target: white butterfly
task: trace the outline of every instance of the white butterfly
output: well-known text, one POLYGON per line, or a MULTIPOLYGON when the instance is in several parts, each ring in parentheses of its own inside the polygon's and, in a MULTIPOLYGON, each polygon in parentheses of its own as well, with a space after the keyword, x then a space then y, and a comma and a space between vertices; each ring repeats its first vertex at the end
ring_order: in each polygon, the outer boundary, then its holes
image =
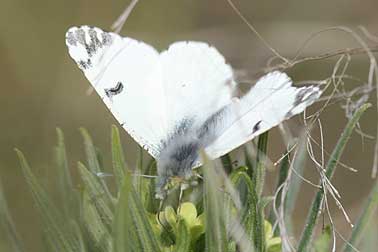
POLYGON ((234 81, 232 68, 226 62, 222 55, 214 48, 203 42, 174 42, 167 50, 160 53, 148 44, 126 37, 121 37, 117 34, 106 32, 94 27, 83 26, 70 28, 65 36, 69 53, 118 121, 127 132, 157 160, 158 173, 157 192, 160 193, 170 177, 177 176, 187 178, 191 176, 193 168, 200 165, 199 150, 203 149, 212 160, 225 154, 294 115, 300 113, 320 96, 321 92, 318 87, 310 86, 298 88, 292 86, 292 80, 284 73, 275 71, 264 76, 241 99, 234 95, 238 84, 234 81))

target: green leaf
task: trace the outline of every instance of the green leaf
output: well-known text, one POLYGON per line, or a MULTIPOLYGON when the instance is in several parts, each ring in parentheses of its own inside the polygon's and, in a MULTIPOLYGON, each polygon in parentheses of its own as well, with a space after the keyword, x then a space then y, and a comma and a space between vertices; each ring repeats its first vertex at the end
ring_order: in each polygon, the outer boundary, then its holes
POLYGON ((203 169, 204 173, 204 188, 205 188, 203 197, 204 201, 204 212, 206 223, 205 222, 206 250, 208 252, 226 252, 228 243, 226 228, 226 223, 224 213, 223 199, 224 197, 223 193, 219 190, 222 184, 220 176, 216 173, 215 168, 212 162, 208 160, 204 156, 203 160, 205 160, 203 169))
POLYGON ((157 252, 161 251, 157 239, 149 222, 147 214, 143 207, 142 203, 131 182, 131 175, 126 172, 125 177, 118 203, 116 207, 116 217, 114 223, 115 237, 114 244, 115 250, 116 252, 135 251, 157 252))
POLYGON ((121 144, 119 132, 118 128, 114 125, 112 127, 111 141, 112 145, 112 154, 113 168, 116 181, 118 190, 119 191, 121 187, 126 169, 127 169, 127 166, 124 158, 122 145, 121 144))
MULTIPOLYGON (((98 150, 96 149, 90 136, 86 129, 80 127, 80 131, 83 137, 84 141, 85 150, 87 158, 88 165, 87 167, 92 173, 93 174, 97 175, 102 174, 103 170, 102 172, 101 166, 102 168, 101 156, 98 150)), ((103 179, 99 179, 99 181, 103 188, 106 193, 111 200, 113 200, 112 196, 104 180, 103 179)))
POLYGON ((110 232, 105 224, 104 224, 100 214, 99 214, 94 202, 90 197, 89 193, 84 189, 82 203, 83 207, 82 211, 82 215, 84 223, 93 241, 92 246, 105 252, 106 251, 112 251, 112 242, 110 232))
MULTIPOLYGON (((276 199, 273 203, 274 204, 272 207, 268 218, 270 223, 274 223, 276 220, 276 216, 273 208, 275 207, 277 210, 280 205, 281 205, 282 185, 286 181, 288 174, 290 166, 289 162, 289 158, 290 156, 288 152, 285 152, 284 157, 281 162, 280 165, 279 174, 275 191, 276 193, 279 189, 280 190, 277 194, 276 199)), ((279 235, 279 227, 278 224, 275 230, 275 234, 279 235)))
POLYGON ((367 225, 367 227, 366 231, 365 231, 359 247, 360 251, 375 251, 378 246, 378 238, 377 240, 378 234, 378 212, 376 212, 375 216, 372 217, 376 217, 371 220, 369 225, 367 225))
POLYGON ((178 225, 178 231, 176 237, 176 243, 175 250, 173 251, 180 252, 188 252, 190 251, 191 241, 190 231, 186 221, 184 219, 180 219, 178 225))
MULTIPOLYGON (((331 180, 337 164, 342 154, 347 142, 351 135, 360 118, 367 108, 371 106, 370 104, 364 104, 355 112, 353 116, 347 124, 333 151, 327 164, 325 173, 327 178, 331 180)), ((323 189, 320 189, 317 193, 314 199, 309 213, 307 218, 305 227, 302 233, 301 238, 299 242, 298 249, 299 252, 308 251, 308 247, 311 241, 313 231, 317 221, 318 215, 323 197, 323 189)))
POLYGON ((161 218, 162 221, 166 228, 173 229, 173 232, 175 232, 177 231, 176 224, 177 220, 177 216, 174 209, 170 206, 166 206, 164 210, 161 215, 164 218, 161 218))
POLYGON ((134 232, 130 232, 133 223, 132 216, 130 212, 129 207, 131 200, 131 192, 132 186, 131 181, 131 177, 126 173, 120 193, 117 205, 115 211, 115 216, 113 224, 113 243, 114 251, 116 252, 143 251, 139 241, 135 241, 136 239, 135 233, 131 235, 134 232), (133 251, 133 247, 137 248, 133 251))
POLYGON ((265 164, 267 157, 268 132, 268 131, 258 137, 257 152, 255 169, 253 173, 252 179, 258 197, 260 197, 264 188, 265 175, 266 171, 265 168, 265 164))
MULTIPOLYGON (((25 250, 22 242, 17 232, 12 218, 9 212, 7 204, 3 191, 1 181, 0 182, 0 225, 5 231, 8 237, 10 244, 13 249, 14 252, 24 252, 25 250)), ((0 249, 1 251, 1 246, 0 249)))
POLYGON ((331 228, 328 224, 328 226, 326 226, 322 233, 315 242, 314 245, 315 251, 318 252, 328 252, 330 251, 331 235, 331 228))
POLYGON ((96 176, 88 169, 81 163, 79 161, 78 166, 79 172, 83 181, 85 189, 96 208, 103 221, 110 231, 113 219, 113 214, 112 210, 113 206, 112 201, 108 196, 108 195, 104 189, 97 176, 96 176))
POLYGON ((229 154, 226 154, 221 157, 222 164, 225 172, 227 173, 225 174, 230 174, 232 171, 232 167, 233 167, 231 158, 229 154))
POLYGON ((296 172, 290 178, 286 195, 284 203, 284 219, 287 230, 292 234, 292 218, 295 207, 298 197, 302 183, 302 178, 305 168, 305 164, 307 157, 307 153, 306 140, 305 136, 301 136, 298 143, 297 152, 292 162, 292 168, 296 172))
POLYGON ((56 148, 55 146, 56 167, 58 182, 58 188, 60 195, 62 204, 61 206, 63 209, 66 217, 74 217, 77 213, 79 202, 79 198, 76 190, 74 189, 68 164, 65 145, 64 141, 64 137, 63 133, 61 129, 57 128, 56 130, 58 142, 56 148))
POLYGON ((70 221, 68 221, 60 215, 54 204, 50 200, 47 194, 38 182, 31 170, 22 152, 16 149, 16 152, 18 156, 21 166, 23 172, 32 194, 37 208, 44 223, 45 227, 49 232, 45 233, 49 244, 53 244, 56 251, 69 252, 76 252, 80 250, 81 244, 78 237, 74 237, 71 229, 70 221))
POLYGON ((250 240, 253 241, 255 247, 257 251, 265 251, 265 241, 264 218, 262 208, 264 204, 260 204, 258 198, 255 188, 251 179, 246 172, 239 172, 234 174, 231 178, 231 180, 237 189, 240 190, 240 188, 248 188, 246 189, 242 189, 247 191, 247 198, 246 203, 243 207, 241 215, 241 221, 250 240))
POLYGON ((273 237, 274 233, 273 235, 272 225, 269 222, 265 220, 264 224, 265 230, 266 249, 267 252, 281 252, 282 242, 280 237, 273 237))
POLYGON ((197 212, 196 208, 194 204, 190 202, 186 202, 181 204, 179 210, 178 215, 183 219, 184 219, 189 227, 193 226, 195 224, 197 217, 197 212))
POLYGON ((96 149, 90 136, 86 129, 82 128, 80 128, 80 131, 83 137, 84 141, 85 152, 87 157, 88 167, 94 174, 98 174, 102 172, 100 166, 96 149))
POLYGON ((353 251, 355 250, 351 247, 354 246, 358 246, 364 235, 368 226, 374 224, 373 218, 374 214, 377 214, 378 204, 378 181, 377 179, 363 208, 359 218, 358 218, 357 222, 353 228, 351 236, 349 240, 349 244, 346 244, 345 248, 344 249, 345 252, 353 251), (348 245, 351 244, 352 246, 348 245))

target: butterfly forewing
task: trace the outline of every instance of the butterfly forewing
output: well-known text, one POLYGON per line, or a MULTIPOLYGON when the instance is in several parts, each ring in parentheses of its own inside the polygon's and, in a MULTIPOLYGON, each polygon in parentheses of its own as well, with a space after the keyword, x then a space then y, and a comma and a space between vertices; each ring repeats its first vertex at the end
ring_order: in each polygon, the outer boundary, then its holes
POLYGON ((155 49, 148 45, 130 38, 123 38, 116 34, 105 32, 97 28, 91 28, 87 26, 69 28, 66 37, 66 43, 68 47, 70 55, 73 58, 104 102, 118 121, 135 140, 149 152, 152 156, 157 157, 160 151, 160 144, 162 140, 166 138, 167 127, 166 122, 165 104, 161 79, 161 67, 159 61, 159 54, 155 49))

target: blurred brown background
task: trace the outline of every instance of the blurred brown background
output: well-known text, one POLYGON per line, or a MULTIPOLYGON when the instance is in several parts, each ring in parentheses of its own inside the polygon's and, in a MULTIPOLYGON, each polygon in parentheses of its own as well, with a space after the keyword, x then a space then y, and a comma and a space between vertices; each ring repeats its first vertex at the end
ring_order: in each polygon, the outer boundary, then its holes
MULTIPOLYGON (((122 0, 103 1, 97 0, 52 1, 42 0, 2 0, 0 7, 0 69, 1 77, 0 110, 0 176, 13 218, 28 251, 39 251, 41 247, 40 224, 31 197, 21 173, 13 147, 20 148, 26 155, 34 171, 48 189, 52 184, 53 146, 56 140, 55 127, 61 127, 65 133, 70 164, 74 173, 77 160, 84 160, 82 141, 78 128, 82 126, 88 129, 97 144, 104 154, 106 164, 110 165, 110 126, 116 122, 96 95, 86 95, 89 84, 76 66, 68 56, 64 40, 66 31, 70 26, 86 24, 108 29, 129 2, 122 0)), ((145 41, 163 50, 172 42, 178 40, 202 40, 215 45, 235 68, 253 73, 264 67, 272 54, 255 36, 232 10, 225 0, 183 0, 179 1, 163 0, 156 1, 140 0, 120 34, 145 41)), ((364 25, 373 33, 378 31, 378 1, 335 0, 331 1, 275 0, 258 1, 240 0, 235 2, 264 38, 283 55, 290 58, 311 33, 333 26, 347 26, 358 31, 357 26, 364 25)), ((362 142, 360 137, 355 134, 343 156, 343 162, 359 170, 355 174, 339 166, 334 182, 342 196, 342 202, 354 221, 361 203, 370 189, 372 182, 370 175, 373 157, 374 141, 366 139, 362 142)), ((350 36, 339 32, 328 32, 314 40, 304 51, 304 55, 316 55, 333 49, 359 46, 350 36)), ((346 122, 343 111, 339 105, 333 105, 326 110, 322 118, 326 148, 330 152, 346 122)), ((303 64, 289 70, 289 74, 297 81, 309 79, 324 79, 332 73, 336 59, 303 64)), ((297 232, 301 230, 314 189, 304 183, 298 207, 297 232)), ((353 57, 349 72, 366 81, 369 62, 365 56, 353 57)), ((270 137, 269 147, 272 160, 277 160, 284 149, 278 130, 274 130, 270 137)), ((362 129, 367 133, 374 135, 377 120, 374 109, 370 109, 361 122, 362 129)), ((138 147, 124 131, 122 135, 129 163, 133 164, 138 147)), ((335 206, 333 212, 342 233, 348 234, 350 229, 335 206)), ((316 182, 317 178, 314 166, 308 165, 305 176, 316 182)), ((8 251, 6 242, 0 229, 0 251, 8 251)), ((273 186, 274 176, 268 175, 268 192, 273 186)))

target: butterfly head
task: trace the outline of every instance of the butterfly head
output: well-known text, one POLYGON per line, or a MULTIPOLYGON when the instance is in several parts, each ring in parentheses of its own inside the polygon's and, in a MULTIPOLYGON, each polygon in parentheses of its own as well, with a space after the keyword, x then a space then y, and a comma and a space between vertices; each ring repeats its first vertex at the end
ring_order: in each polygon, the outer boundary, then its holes
POLYGON ((188 181, 192 176, 192 168, 198 164, 200 143, 196 138, 192 137, 185 135, 187 136, 176 136, 170 140, 162 152, 157 160, 157 165, 158 177, 156 183, 156 193, 159 198, 166 196, 167 186, 170 187, 170 182, 179 182, 181 185, 183 181, 188 181))

